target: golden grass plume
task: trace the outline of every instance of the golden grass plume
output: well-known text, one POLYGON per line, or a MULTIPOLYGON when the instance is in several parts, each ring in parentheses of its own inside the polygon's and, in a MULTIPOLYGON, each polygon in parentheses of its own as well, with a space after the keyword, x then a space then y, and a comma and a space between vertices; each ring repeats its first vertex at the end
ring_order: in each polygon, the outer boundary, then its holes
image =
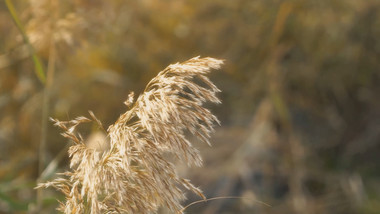
POLYGON ((70 121, 61 121, 52 119, 56 125, 65 131, 61 134, 72 141, 73 145, 69 148, 70 164, 71 171, 60 174, 63 176, 50 182, 38 184, 37 188, 46 187, 54 187, 65 195, 66 201, 61 203, 59 210, 65 213, 155 213, 160 206, 165 206, 175 213, 183 209, 180 203, 185 197, 183 187, 206 199, 201 190, 191 184, 189 180, 179 177, 173 163, 166 158, 166 154, 170 154, 190 165, 202 166, 202 160, 198 150, 192 146, 186 137, 186 133, 191 133, 202 141, 209 144, 209 139, 215 123, 219 123, 218 119, 207 109, 201 105, 206 102, 221 103, 215 94, 220 91, 209 79, 206 75, 213 69, 219 69, 224 61, 216 59, 195 57, 185 62, 170 65, 150 81, 141 95, 135 100, 132 92, 125 103, 129 109, 119 117, 117 121, 106 130, 109 140, 109 146, 107 150, 103 151, 88 147, 76 128, 80 123, 93 121, 101 125, 100 121, 90 112, 91 119, 80 117, 70 121))

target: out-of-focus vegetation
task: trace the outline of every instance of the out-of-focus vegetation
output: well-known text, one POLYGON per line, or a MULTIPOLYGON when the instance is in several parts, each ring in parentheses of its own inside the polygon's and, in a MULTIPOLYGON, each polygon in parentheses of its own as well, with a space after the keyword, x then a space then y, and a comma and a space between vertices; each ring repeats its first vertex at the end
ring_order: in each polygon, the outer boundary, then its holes
MULTIPOLYGON (((223 123, 214 136, 212 149, 197 143, 205 159, 205 167, 182 173, 203 189, 208 197, 227 196, 242 196, 245 200, 223 199, 198 204, 188 208, 187 213, 289 213, 374 214, 380 211, 380 98, 380 2, 376 0, 361 1, 353 0, 237 0, 233 1, 213 0, 132 1, 112 0, 87 0, 65 1, 30 0, 13 2, 30 41, 48 73, 48 85, 41 84, 34 72, 32 56, 4 3, 0 3, 0 213, 23 213, 36 210, 36 181, 39 176, 38 164, 42 156, 45 160, 44 167, 51 163, 41 179, 46 179, 67 168, 67 157, 59 158, 65 151, 67 143, 42 113, 43 108, 47 109, 48 116, 64 120, 87 114, 90 109, 103 121, 106 127, 114 122, 125 109, 122 104, 130 91, 141 92, 148 81, 171 62, 183 61, 197 55, 216 57, 226 59, 225 70, 213 73, 212 79, 221 90, 222 105, 211 107, 223 123), (47 138, 43 156, 39 155, 42 134, 47 138), (254 200, 266 202, 272 207, 264 206, 254 200), (46 132, 40 131, 46 125, 46 132)), ((55 200, 63 197, 56 192, 48 190, 44 192, 42 210, 52 212, 57 205, 55 200)), ((199 199, 190 194, 188 203, 199 199)))

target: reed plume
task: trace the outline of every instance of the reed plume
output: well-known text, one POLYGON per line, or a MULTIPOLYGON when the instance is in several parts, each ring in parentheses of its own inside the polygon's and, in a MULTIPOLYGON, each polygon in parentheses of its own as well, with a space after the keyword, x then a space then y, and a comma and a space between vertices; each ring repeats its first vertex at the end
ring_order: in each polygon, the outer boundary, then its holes
POLYGON ((108 137, 109 148, 104 151, 88 147, 82 137, 76 130, 79 124, 93 121, 101 126, 101 122, 90 112, 91 119, 84 117, 79 117, 70 121, 61 121, 52 119, 56 125, 65 131, 61 134, 73 142, 68 152, 70 157, 70 171, 60 174, 63 176, 50 182, 39 184, 37 188, 46 187, 54 187, 65 195, 66 201, 61 203, 59 210, 65 213, 155 213, 161 205, 168 208, 174 213, 182 209, 180 202, 185 199, 184 187, 205 199, 200 189, 191 184, 189 180, 180 177, 177 173, 174 164, 166 157, 170 154, 189 165, 202 166, 202 160, 198 150, 192 146, 186 137, 190 133, 209 145, 210 134, 214 129, 214 124, 220 121, 206 108, 201 105, 206 102, 221 103, 215 94, 220 91, 209 79, 206 75, 213 69, 219 69, 224 61, 212 58, 203 58, 195 57, 185 62, 173 64, 167 67, 149 82, 144 91, 135 101, 132 92, 125 103, 129 109, 119 117, 117 121, 106 130, 108 137))

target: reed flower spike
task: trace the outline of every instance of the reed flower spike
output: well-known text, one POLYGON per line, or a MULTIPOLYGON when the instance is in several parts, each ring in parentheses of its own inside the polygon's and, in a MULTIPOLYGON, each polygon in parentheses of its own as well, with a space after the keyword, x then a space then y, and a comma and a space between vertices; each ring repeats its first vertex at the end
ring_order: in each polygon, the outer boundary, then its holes
POLYGON ((101 151, 87 146, 84 140, 76 130, 79 124, 92 121, 98 123, 101 127, 101 123, 91 111, 90 118, 80 117, 70 121, 61 121, 52 119, 56 125, 65 131, 61 134, 73 142, 68 152, 70 157, 70 171, 61 174, 61 177, 49 182, 39 184, 36 188, 47 187, 54 187, 65 195, 66 201, 61 203, 59 210, 65 213, 156 213, 159 207, 164 206, 176 213, 182 209, 180 202, 185 199, 184 188, 193 192, 205 199, 200 189, 191 184, 189 180, 179 177, 173 163, 166 158, 170 154, 189 165, 202 166, 202 160, 198 150, 192 146, 186 137, 190 133, 209 145, 210 134, 214 129, 214 124, 219 122, 217 118, 201 104, 206 102, 221 103, 215 94, 220 91, 209 79, 206 75, 213 69, 219 69, 224 61, 216 59, 195 57, 187 61, 170 65, 162 71, 148 83, 143 93, 135 100, 132 92, 125 103, 129 109, 119 117, 117 121, 106 130, 108 137, 108 149, 101 151))

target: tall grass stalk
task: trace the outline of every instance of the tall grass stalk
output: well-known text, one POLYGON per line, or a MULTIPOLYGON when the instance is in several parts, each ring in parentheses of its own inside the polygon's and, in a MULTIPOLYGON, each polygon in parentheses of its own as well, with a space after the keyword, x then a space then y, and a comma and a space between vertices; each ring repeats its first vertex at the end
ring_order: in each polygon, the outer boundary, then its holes
MULTIPOLYGON (((44 170, 46 166, 46 150, 47 140, 49 111, 50 107, 50 95, 51 87, 53 83, 53 79, 55 71, 56 55, 55 45, 53 39, 51 39, 50 44, 49 57, 47 73, 47 80, 44 89, 43 94, 42 113, 41 136, 39 150, 39 177, 37 181, 40 184, 42 176, 44 170)), ((44 197, 42 189, 37 189, 37 204, 39 210, 42 206, 42 201, 44 197)))
MULTIPOLYGON (((14 22, 21 34, 24 41, 27 46, 32 58, 35 67, 35 71, 36 75, 41 83, 45 86, 43 90, 42 112, 41 129, 41 137, 39 147, 39 159, 38 170, 40 177, 45 167, 46 157, 46 147, 47 129, 47 125, 49 105, 49 92, 52 82, 53 72, 54 74, 55 56, 54 44, 52 41, 51 44, 50 53, 48 65, 48 80, 46 80, 45 72, 42 64, 35 50, 30 42, 28 37, 20 20, 15 9, 13 4, 11 0, 5 0, 6 5, 9 12, 14 22)), ((38 210, 42 205, 43 194, 42 190, 37 190, 37 204, 38 210)), ((37 183, 41 181, 38 178, 37 183)))

